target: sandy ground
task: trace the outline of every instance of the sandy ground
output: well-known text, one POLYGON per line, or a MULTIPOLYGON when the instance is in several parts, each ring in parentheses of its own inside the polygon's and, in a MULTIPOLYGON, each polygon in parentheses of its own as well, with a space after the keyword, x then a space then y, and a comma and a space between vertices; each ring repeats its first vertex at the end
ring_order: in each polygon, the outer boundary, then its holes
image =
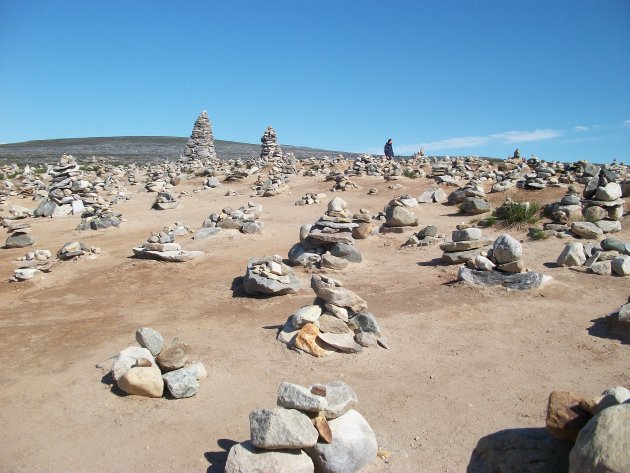
MULTIPOLYGON (((298 207, 292 205, 305 192, 328 192, 331 183, 300 177, 292 179, 289 192, 270 198, 250 198, 249 181, 231 185, 240 195, 225 198, 225 187, 204 191, 182 199, 178 209, 160 212, 149 209, 155 196, 131 187, 132 199, 117 206, 126 220, 118 230, 75 232, 78 217, 32 220, 35 247, 55 251, 68 241, 78 240, 103 249, 97 259, 61 263, 37 282, 8 283, 14 260, 26 249, 0 249, 0 367, 0 470, 7 472, 221 472, 230 446, 249 437, 248 413, 254 408, 274 406, 277 387, 284 380, 304 385, 340 379, 352 385, 359 397, 358 410, 367 418, 378 438, 379 448, 391 454, 368 468, 369 472, 463 472, 480 437, 505 429, 544 426, 547 397, 552 389, 574 390, 592 396, 613 385, 630 385, 630 349, 595 320, 617 310, 630 296, 629 278, 605 277, 553 266, 567 240, 529 241, 522 230, 509 232, 522 240, 527 266, 555 278, 548 286, 533 292, 510 292, 501 288, 483 289, 455 283, 457 266, 441 266, 439 248, 399 248, 412 232, 373 236, 357 243, 365 260, 333 275, 369 302, 391 344, 391 350, 370 348, 357 355, 337 354, 321 359, 292 352, 274 340, 277 328, 294 310, 313 301, 309 270, 296 270, 306 287, 297 294, 265 299, 243 298, 237 287, 249 257, 286 253, 298 239, 299 224, 314 222, 326 209, 326 204, 298 207), (195 349, 194 359, 204 362, 209 374, 195 397, 181 400, 155 399, 117 395, 107 383, 107 371, 94 366, 135 342, 134 331, 141 326, 153 327, 168 339, 177 336, 195 349), (228 205, 237 208, 250 200, 263 204, 263 235, 223 232, 213 239, 196 242, 185 236, 177 239, 185 249, 203 249, 207 254, 189 263, 177 264, 133 259, 131 248, 143 242, 151 232, 177 220, 197 228, 206 216, 228 205)), ((365 208, 377 213, 395 194, 418 195, 432 184, 426 179, 400 181, 404 188, 394 191, 380 178, 359 178, 362 189, 339 193, 353 212, 365 208), (368 187, 378 187, 378 195, 367 195, 368 187)), ((455 208, 437 204, 423 204, 415 209, 422 226, 432 224, 448 236, 457 223, 473 219, 456 214, 455 208)), ((550 202, 563 194, 562 188, 523 194, 531 200, 550 202)), ((619 238, 630 241, 630 226, 626 221, 619 238)), ((192 190, 200 181, 188 181, 176 190, 192 190)), ((11 202, 33 208, 35 202, 18 198, 11 202)), ((483 231, 490 238, 502 231, 494 228, 483 231)), ((491 195, 492 204, 499 205, 504 196, 491 195)))

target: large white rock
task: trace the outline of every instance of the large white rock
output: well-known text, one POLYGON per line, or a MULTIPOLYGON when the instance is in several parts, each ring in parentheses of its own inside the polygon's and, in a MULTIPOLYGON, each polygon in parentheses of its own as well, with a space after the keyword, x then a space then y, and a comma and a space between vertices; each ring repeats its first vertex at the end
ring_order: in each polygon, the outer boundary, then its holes
POLYGON ((225 467, 225 473, 314 473, 314 468, 313 463, 309 456, 302 450, 266 450, 255 447, 251 442, 247 441, 240 444, 234 445, 229 452, 225 467))
POLYGON ((556 266, 580 266, 584 264, 587 259, 584 251, 584 247, 582 243, 575 242, 567 245, 559 256, 556 262, 556 266))
POLYGON ((569 473, 627 473, 630 468, 630 404, 627 403, 607 408, 590 420, 580 431, 575 444, 570 454, 570 460, 569 473))
POLYGON ((303 448, 315 445, 319 434, 308 417, 297 410, 280 408, 271 409, 256 409, 250 413, 250 431, 251 441, 254 446, 267 449, 303 448))
POLYGON ((317 305, 308 305, 302 307, 296 311, 293 317, 293 323, 295 328, 299 329, 308 323, 315 323, 319 318, 322 313, 321 307, 317 305))
POLYGON ((328 422, 332 433, 332 440, 331 444, 319 443, 305 450, 313 460, 318 472, 325 473, 351 473, 359 471, 369 464, 375 461, 378 447, 375 435, 365 418, 355 410, 351 410, 343 415, 328 422))
POLYGON ((324 412, 327 419, 333 419, 342 415, 358 404, 357 396, 355 392, 349 385, 342 381, 338 380, 324 384, 316 384, 309 387, 311 392, 322 392, 328 404, 324 412))
POLYGON ((503 264, 513 262, 519 260, 522 256, 522 245, 515 239, 507 234, 502 234, 494 241, 492 256, 498 264, 503 264))
POLYGON ((120 352, 118 356, 112 365, 111 373, 114 381, 118 382, 122 377, 131 367, 135 365, 139 358, 143 358, 149 360, 152 366, 158 367, 150 351, 146 348, 134 346, 130 346, 120 352))
POLYGON ((626 276, 630 275, 630 256, 626 255, 621 255, 614 258, 613 259, 611 264, 613 273, 619 276, 626 276))

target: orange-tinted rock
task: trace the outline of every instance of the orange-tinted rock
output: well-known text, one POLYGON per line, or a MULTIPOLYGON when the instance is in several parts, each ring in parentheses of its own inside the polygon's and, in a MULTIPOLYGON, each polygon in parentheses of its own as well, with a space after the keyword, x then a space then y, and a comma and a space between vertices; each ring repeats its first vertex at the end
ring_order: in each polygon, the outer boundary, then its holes
POLYGON ((295 338, 294 347, 299 349, 314 356, 319 357, 327 355, 329 351, 322 347, 320 342, 318 340, 319 331, 318 327, 311 323, 308 323, 300 329, 295 338))
POLYGON ((315 427, 318 432, 319 436, 318 442, 321 442, 329 444, 332 442, 332 432, 325 416, 321 412, 317 417, 313 419, 313 423, 315 427))
POLYGON ((580 403, 585 399, 576 393, 564 391, 552 391, 549 397, 546 422, 546 428, 550 434, 559 439, 575 441, 579 432, 590 419, 592 415, 581 408, 580 403))

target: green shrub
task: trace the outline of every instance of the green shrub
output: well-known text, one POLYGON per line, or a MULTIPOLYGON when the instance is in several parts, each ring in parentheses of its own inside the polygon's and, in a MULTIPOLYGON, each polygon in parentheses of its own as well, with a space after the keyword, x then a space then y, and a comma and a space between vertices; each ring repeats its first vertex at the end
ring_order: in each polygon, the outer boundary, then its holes
POLYGON ((416 173, 413 170, 409 169, 405 169, 402 174, 404 176, 411 179, 415 179, 418 177, 416 173))
POLYGON ((540 219, 541 204, 534 202, 529 203, 527 202, 515 201, 506 203, 497 210, 497 218, 499 218, 505 226, 512 227, 521 227, 536 224, 540 219))

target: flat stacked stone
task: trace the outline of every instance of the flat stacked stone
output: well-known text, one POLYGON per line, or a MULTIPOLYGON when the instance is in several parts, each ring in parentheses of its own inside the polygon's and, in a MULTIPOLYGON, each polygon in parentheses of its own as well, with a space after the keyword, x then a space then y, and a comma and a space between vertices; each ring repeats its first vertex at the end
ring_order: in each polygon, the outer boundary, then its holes
POLYGON ((73 241, 64 244, 57 252, 57 257, 61 260, 71 260, 82 257, 88 255, 94 255, 100 252, 99 248, 87 245, 81 242, 73 241))
POLYGON ((327 210, 319 220, 311 225, 303 225, 300 229, 300 242, 295 244, 289 251, 289 260, 291 264, 311 267, 320 263, 322 255, 328 252, 333 256, 357 263, 362 261, 362 255, 354 244, 355 239, 363 239, 370 235, 374 226, 370 223, 371 217, 367 209, 353 215, 347 208, 346 201, 336 196, 328 204, 327 210))
POLYGON ((400 197, 396 197, 388 203, 385 209, 385 222, 380 232, 386 232, 392 228, 400 228, 418 225, 418 219, 412 210, 410 209, 418 205, 418 200, 410 196, 402 196, 400 197))
POLYGON ((278 255, 273 255, 260 258, 254 258, 249 260, 245 276, 243 280, 243 288, 248 295, 263 295, 276 296, 295 293, 302 288, 302 284, 296 276, 291 268, 282 262, 282 258, 278 255))
POLYGON ((419 231, 412 235, 402 246, 404 247, 411 246, 424 247, 436 244, 444 240, 443 235, 439 234, 437 229, 434 225, 430 225, 423 228, 419 231))
POLYGON ((233 229, 248 234, 258 234, 263 232, 264 225, 260 218, 262 211, 262 206, 250 201, 245 205, 236 210, 229 207, 224 208, 220 213, 212 213, 207 217, 202 224, 202 228, 197 231, 194 239, 203 239, 215 235, 220 229, 233 229))
POLYGON ((160 191, 157 195, 152 208, 156 210, 162 210, 173 209, 177 207, 179 203, 177 199, 170 192, 164 191, 160 191))
POLYGON ((151 259, 170 262, 185 262, 203 255, 204 251, 197 251, 183 250, 181 246, 175 242, 175 235, 173 231, 169 233, 162 231, 151 235, 147 239, 140 247, 133 248, 133 252, 135 257, 143 259, 151 259))
POLYGON ((17 267, 14 271, 11 281, 19 282, 20 281, 30 280, 42 272, 48 273, 56 261, 49 250, 41 249, 40 250, 30 251, 23 256, 16 259, 14 263, 17 267))
POLYGON ((620 221, 623 215, 625 202, 622 198, 622 187, 617 181, 620 179, 618 174, 605 167, 601 168, 597 176, 590 177, 583 192, 583 212, 585 219, 593 223, 601 229, 603 233, 610 233, 622 230, 620 221))
POLYGON ((268 126, 266 130, 261 138, 261 149, 260 158, 264 160, 270 160, 281 159, 283 155, 282 150, 277 142, 277 136, 275 131, 272 126, 268 126))
POLYGON ((557 223, 566 224, 575 220, 579 220, 582 214, 582 205, 580 197, 574 185, 570 185, 567 190, 567 191, 560 201, 550 204, 544 208, 544 214, 555 222, 557 223))
POLYGON ((276 402, 278 407, 267 409, 255 409, 249 414, 251 440, 233 446, 229 452, 225 467, 225 473, 241 473, 246 471, 308 473, 316 471, 331 473, 349 473, 361 471, 376 460, 378 445, 374 433, 363 416, 354 409, 359 401, 353 389, 341 380, 325 384, 317 384, 307 387, 285 382, 280 385, 276 402))
POLYGON ((442 261, 447 264, 461 264, 486 253, 489 246, 492 243, 491 240, 483 239, 481 229, 464 224, 459 224, 452 233, 452 241, 440 244, 440 247, 444 252, 442 256, 442 261))
POLYGON ((315 304, 302 307, 289 317, 277 336, 277 340, 287 345, 288 348, 305 352, 313 356, 320 357, 336 352, 347 353, 359 353, 366 347, 381 345, 384 348, 390 348, 373 314, 369 312, 367 302, 352 291, 344 287, 340 281, 324 276, 312 275, 311 286, 317 297, 315 304))
POLYGON ((212 131, 212 124, 206 111, 202 111, 196 120, 189 139, 180 160, 183 163, 187 170, 191 170, 203 167, 205 161, 217 159, 212 131))
POLYGON ((313 205, 318 204, 322 202, 322 200, 326 198, 326 193, 308 193, 303 195, 300 199, 296 201, 294 205, 299 206, 309 205, 313 205))
POLYGON ((286 176, 281 173, 269 173, 265 179, 260 174, 252 187, 252 189, 256 195, 262 197, 270 197, 278 195, 287 190, 286 176))
POLYGON ((83 195, 88 195, 92 194, 92 186, 90 182, 82 178, 83 174, 78 163, 71 155, 64 154, 56 165, 47 172, 53 178, 51 183, 48 187, 48 197, 41 201, 34 213, 38 217, 43 216, 56 218, 71 215, 81 214, 84 210, 83 195))

